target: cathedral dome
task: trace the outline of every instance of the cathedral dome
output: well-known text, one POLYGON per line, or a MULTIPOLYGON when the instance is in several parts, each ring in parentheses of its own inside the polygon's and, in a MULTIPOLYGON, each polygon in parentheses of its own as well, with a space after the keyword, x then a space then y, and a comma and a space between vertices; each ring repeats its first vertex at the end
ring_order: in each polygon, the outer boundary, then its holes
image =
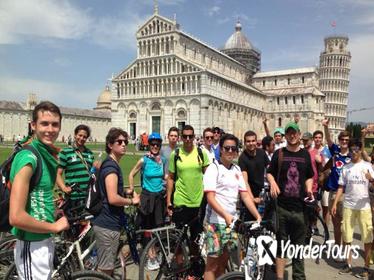
POLYGON ((105 109, 110 109, 111 105, 111 92, 109 88, 109 86, 106 86, 102 93, 99 96, 97 100, 97 107, 95 108, 96 110, 105 109))
POLYGON ((253 49, 252 45, 245 35, 242 32, 242 26, 240 22, 241 21, 238 21, 235 27, 235 31, 226 42, 224 48, 225 50, 230 49, 253 49))

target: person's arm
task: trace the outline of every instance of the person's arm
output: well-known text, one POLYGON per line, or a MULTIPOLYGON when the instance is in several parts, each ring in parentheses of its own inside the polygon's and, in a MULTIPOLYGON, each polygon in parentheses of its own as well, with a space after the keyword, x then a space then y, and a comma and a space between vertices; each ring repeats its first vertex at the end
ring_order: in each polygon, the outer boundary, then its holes
POLYGON ((265 130, 266 136, 271 136, 270 131, 267 124, 267 121, 266 116, 263 120, 264 130, 265 130))
POLYGON ((14 178, 12 185, 12 189, 10 197, 9 220, 11 225, 25 231, 37 233, 57 233, 61 231, 69 228, 69 224, 65 216, 52 223, 37 220, 26 212, 26 206, 29 194, 29 185, 33 172, 31 165, 26 165, 20 169, 14 178))
POLYGON ((340 200, 341 195, 342 197, 343 191, 343 186, 339 185, 338 189, 336 193, 335 199, 332 206, 331 211, 331 215, 334 216, 335 216, 336 212, 337 204, 340 200))
POLYGON ((324 132, 327 143, 330 148, 334 143, 332 140, 329 130, 328 126, 329 122, 329 120, 328 119, 324 119, 322 122, 322 124, 324 128, 324 132))
POLYGON ((129 183, 129 188, 127 192, 130 194, 131 193, 133 193, 134 189, 134 178, 138 172, 139 172, 142 167, 143 163, 143 159, 141 158, 136 164, 130 172, 129 175, 128 179, 129 183))
POLYGON ((364 160, 368 162, 371 162, 371 158, 370 157, 367 153, 365 149, 365 141, 367 133, 367 129, 365 128, 361 130, 361 136, 362 147, 361 149, 363 161, 364 160))
POLYGON ((305 183, 305 188, 307 189, 305 189, 307 196, 311 198, 313 197, 313 193, 312 189, 313 185, 313 178, 310 178, 306 180, 305 183))
POLYGON ((270 185, 270 193, 272 198, 276 198, 280 193, 280 189, 272 174, 268 173, 267 175, 267 179, 270 185))
POLYGON ((62 192, 67 193, 71 193, 71 187, 70 187, 66 185, 62 176, 64 169, 60 167, 57 169, 56 182, 56 183, 58 187, 62 192))
POLYGON ((173 204, 171 202, 172 196, 174 189, 174 173, 170 172, 170 169, 169 172, 167 182, 167 207, 168 215, 171 216, 172 214, 172 210, 168 208, 173 204))
POLYGON ((242 200, 251 214, 255 217, 257 221, 260 221, 261 219, 261 217, 258 211, 254 202, 251 198, 248 192, 240 192, 240 195, 242 200))
POLYGON ((248 182, 248 175, 246 171, 242 171, 243 178, 246 186, 247 191, 249 194, 251 198, 251 199, 255 201, 255 203, 259 203, 260 202, 255 200, 259 198, 254 198, 253 194, 251 190, 251 188, 248 182))
POLYGON ((108 201, 109 204, 115 206, 120 206, 131 205, 139 203, 139 198, 134 191, 134 197, 132 198, 125 198, 119 195, 118 192, 118 178, 117 174, 113 173, 109 173, 105 178, 105 185, 108 201))

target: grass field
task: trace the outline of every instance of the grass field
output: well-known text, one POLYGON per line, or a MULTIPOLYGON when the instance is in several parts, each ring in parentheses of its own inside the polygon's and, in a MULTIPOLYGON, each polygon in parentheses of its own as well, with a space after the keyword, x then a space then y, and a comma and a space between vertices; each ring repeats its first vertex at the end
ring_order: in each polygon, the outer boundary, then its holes
MULTIPOLYGON (((125 186, 129 185, 128 184, 128 176, 131 170, 135 165, 141 156, 139 155, 134 154, 135 149, 134 145, 130 144, 127 149, 127 153, 121 160, 120 165, 123 173, 125 186)), ((10 144, 8 145, 0 145, 0 163, 4 162, 6 158, 11 154, 12 148, 10 144)), ((99 143, 97 144, 92 144, 86 145, 95 153, 95 157, 96 159, 100 151, 104 152, 105 155, 105 147, 103 143, 99 143)), ((139 173, 135 178, 135 184, 139 184, 140 181, 139 177, 139 173)), ((61 143, 56 145, 62 148, 62 147, 66 147, 66 144, 61 143)))

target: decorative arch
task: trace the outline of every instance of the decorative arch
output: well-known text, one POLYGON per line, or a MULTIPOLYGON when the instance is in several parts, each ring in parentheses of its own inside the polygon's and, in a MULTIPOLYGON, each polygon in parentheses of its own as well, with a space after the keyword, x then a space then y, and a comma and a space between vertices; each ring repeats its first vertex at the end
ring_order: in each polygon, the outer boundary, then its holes
POLYGON ((190 101, 190 105, 200 105, 200 101, 197 99, 193 99, 190 101))
POLYGON ((151 104, 151 110, 153 111, 157 111, 161 110, 161 104, 159 102, 155 102, 151 104))

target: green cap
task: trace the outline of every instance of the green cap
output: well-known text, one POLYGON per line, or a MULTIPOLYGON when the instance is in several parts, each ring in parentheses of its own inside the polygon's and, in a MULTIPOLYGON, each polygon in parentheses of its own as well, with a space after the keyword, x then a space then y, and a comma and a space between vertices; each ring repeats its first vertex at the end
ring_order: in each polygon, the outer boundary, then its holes
POLYGON ((302 139, 303 140, 309 140, 313 138, 313 135, 309 132, 305 132, 304 134, 303 132, 302 139))
POLYGON ((279 134, 285 135, 285 132, 283 128, 281 127, 277 127, 279 128, 275 128, 273 135, 277 134, 275 133, 281 133, 279 134))
POLYGON ((286 134, 287 132, 287 130, 291 128, 297 131, 298 132, 300 132, 300 129, 297 123, 293 122, 290 122, 286 125, 285 130, 286 134))

